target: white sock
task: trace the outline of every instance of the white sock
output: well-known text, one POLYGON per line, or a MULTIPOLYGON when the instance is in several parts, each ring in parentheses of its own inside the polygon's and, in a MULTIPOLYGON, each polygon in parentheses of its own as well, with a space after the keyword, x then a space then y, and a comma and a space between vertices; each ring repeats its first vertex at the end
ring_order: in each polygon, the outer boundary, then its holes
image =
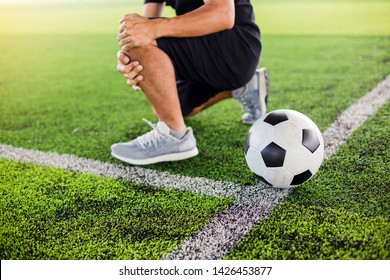
POLYGON ((178 131, 176 130, 170 129, 170 135, 171 135, 176 138, 179 139, 180 139, 186 134, 187 130, 187 128, 183 129, 182 131, 178 131))

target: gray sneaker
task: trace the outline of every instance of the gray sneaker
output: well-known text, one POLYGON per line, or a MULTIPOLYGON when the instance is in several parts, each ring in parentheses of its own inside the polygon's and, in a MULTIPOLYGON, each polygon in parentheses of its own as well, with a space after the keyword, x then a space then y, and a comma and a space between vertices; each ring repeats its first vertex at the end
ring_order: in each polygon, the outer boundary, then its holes
POLYGON ((266 113, 269 93, 269 75, 267 69, 263 67, 264 68, 257 69, 252 79, 244 86, 236 90, 232 90, 232 97, 236 99, 240 103, 241 103, 246 111, 242 116, 243 123, 248 124, 252 124, 263 115, 266 113))
POLYGON ((196 140, 190 127, 188 127, 185 135, 180 139, 173 137, 170 133, 170 129, 164 122, 160 121, 155 125, 144 119, 153 129, 153 130, 129 142, 123 143, 116 143, 111 146, 111 152, 112 156, 122 161, 135 165, 145 165, 160 162, 181 160, 196 156, 198 154, 198 150, 196 146, 196 140))

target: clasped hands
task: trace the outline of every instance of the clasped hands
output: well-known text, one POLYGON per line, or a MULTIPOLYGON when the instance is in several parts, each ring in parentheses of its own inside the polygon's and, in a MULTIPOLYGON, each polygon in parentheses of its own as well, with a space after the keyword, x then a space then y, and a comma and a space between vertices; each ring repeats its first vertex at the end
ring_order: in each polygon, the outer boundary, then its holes
POLYGON ((149 19, 134 13, 132 14, 128 14, 122 17, 120 21, 120 25, 118 38, 120 47, 124 52, 129 51, 134 48, 145 46, 150 44, 154 44, 155 39, 154 32, 153 28, 151 28, 149 19))
POLYGON ((127 14, 120 20, 120 24, 118 39, 121 50, 117 53, 118 62, 117 69, 127 80, 127 84, 131 86, 136 90, 143 90, 138 85, 139 82, 143 80, 143 76, 139 74, 143 69, 142 65, 140 65, 138 61, 131 61, 128 52, 132 49, 152 44, 156 45, 153 30, 148 23, 149 19, 136 14, 127 14))

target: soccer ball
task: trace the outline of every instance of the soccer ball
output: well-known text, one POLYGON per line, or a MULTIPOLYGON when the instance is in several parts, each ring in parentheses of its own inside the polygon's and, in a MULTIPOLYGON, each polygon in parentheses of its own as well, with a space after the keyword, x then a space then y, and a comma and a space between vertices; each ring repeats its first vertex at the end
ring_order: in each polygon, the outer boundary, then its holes
POLYGON ((251 171, 265 182, 274 187, 281 188, 290 188, 300 185, 312 177, 318 170, 324 158, 324 144, 321 132, 313 121, 305 115, 299 112, 293 110, 281 109, 269 113, 263 116, 254 123, 249 131, 246 143, 245 154, 246 161, 251 171))

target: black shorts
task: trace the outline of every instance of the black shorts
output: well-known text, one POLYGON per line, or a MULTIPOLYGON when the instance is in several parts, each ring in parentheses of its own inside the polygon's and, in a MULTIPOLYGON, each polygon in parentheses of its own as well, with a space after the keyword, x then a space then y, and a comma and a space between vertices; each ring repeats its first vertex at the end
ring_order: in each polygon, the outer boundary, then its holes
POLYGON ((158 47, 164 51, 170 58, 174 66, 176 77, 179 96, 183 115, 186 116, 195 108, 203 104, 218 93, 223 91, 236 89, 246 84, 252 77, 255 72, 259 62, 261 51, 260 34, 258 29, 249 29, 244 26, 237 26, 232 29, 201 37, 187 38, 161 38, 157 39, 158 47))

